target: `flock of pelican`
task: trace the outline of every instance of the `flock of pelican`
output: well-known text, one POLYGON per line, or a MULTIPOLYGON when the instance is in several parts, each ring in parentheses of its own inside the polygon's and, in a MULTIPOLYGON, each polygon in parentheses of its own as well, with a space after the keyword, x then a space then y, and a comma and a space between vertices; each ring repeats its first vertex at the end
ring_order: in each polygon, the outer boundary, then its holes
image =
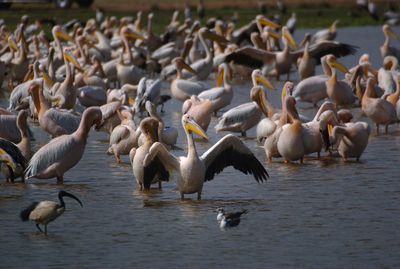
POLYGON ((264 182, 269 176, 264 166, 241 140, 249 129, 256 127, 258 141, 263 146, 269 163, 275 158, 283 158, 283 162, 304 161, 305 156, 315 153, 320 157, 321 151, 337 152, 345 160, 352 158, 359 160, 368 143, 371 128, 366 122, 354 121, 349 107, 360 106, 362 113, 374 123, 378 134, 380 125, 384 125, 386 134, 390 125, 400 121, 400 74, 398 70, 400 50, 391 45, 391 40, 400 38, 387 24, 382 27, 385 41, 380 49, 384 65, 378 70, 372 66, 367 53, 363 55, 356 66, 348 68, 341 64, 339 58, 355 53, 358 48, 335 40, 338 21, 314 35, 306 34, 300 45, 292 37, 293 26, 282 26, 261 15, 239 29, 231 22, 211 18, 203 28, 198 20, 187 19, 181 22, 177 11, 161 36, 153 32, 153 13, 148 15, 147 28, 143 27, 141 11, 136 19, 108 17, 98 20, 90 19, 85 23, 78 22, 54 26, 51 32, 53 40, 48 40, 42 29, 29 27, 29 19, 25 16, 15 31, 10 31, 4 24, 0 26, 0 81, 3 98, 8 98, 9 107, 0 109, 0 156, 1 170, 7 181, 56 178, 59 184, 63 183, 65 173, 79 162, 83 155, 90 130, 94 125, 96 130, 108 133, 110 138, 106 153, 114 156, 119 164, 122 155, 129 155, 133 175, 140 190, 149 190, 152 184, 159 184, 175 176, 181 199, 186 195, 195 193, 200 200, 204 182, 211 180, 228 165, 246 174, 251 174, 257 182, 264 182), (187 139, 187 153, 177 157, 170 151, 177 148, 178 126, 165 126, 163 106, 171 97, 181 102, 182 108, 176 108, 175 112, 182 112, 182 125, 187 139), (215 132, 233 132, 241 135, 227 134, 200 156, 195 145, 208 139, 209 126, 213 117, 218 117, 215 132), (250 80, 249 102, 230 108, 237 79, 250 80), (33 134, 28 126, 36 124, 49 135, 49 142, 36 150, 32 146, 33 134), (268 99, 268 90, 277 91, 272 79, 280 80, 283 74, 286 80, 281 91, 281 107, 274 107, 268 99), (319 108, 313 119, 309 119, 298 112, 296 106, 299 101, 308 102, 319 108), (288 81, 295 65, 300 82, 288 81), (315 69, 321 63, 324 74, 315 74, 315 69), (343 80, 338 80, 338 72, 346 74, 343 80), (215 87, 206 81, 215 77, 215 87), (195 142, 194 135, 201 137, 195 142))

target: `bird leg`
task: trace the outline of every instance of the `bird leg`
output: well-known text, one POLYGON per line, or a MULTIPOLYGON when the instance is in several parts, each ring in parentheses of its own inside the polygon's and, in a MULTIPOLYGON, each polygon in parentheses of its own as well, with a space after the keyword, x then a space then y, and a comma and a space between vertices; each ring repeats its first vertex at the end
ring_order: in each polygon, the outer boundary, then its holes
POLYGON ((376 124, 376 132, 378 136, 379 134, 379 124, 376 124))
POLYGON ((181 199, 183 202, 184 199, 184 195, 181 191, 180 195, 181 193, 181 199))
POLYGON ((61 175, 62 176, 57 176, 57 184, 63 184, 63 176, 61 175))
POLYGON ((246 131, 242 131, 241 134, 242 137, 248 137, 246 135, 246 131))
POLYGON ((385 134, 388 134, 388 126, 390 125, 386 124, 385 127, 385 134))
POLYGON ((158 186, 161 191, 162 188, 162 184, 160 179, 158 182, 158 186))
POLYGON ((44 233, 47 237, 47 224, 45 224, 45 229, 44 233))
POLYGON ((197 193, 197 199, 200 200, 201 200, 201 191, 197 193))
POLYGON ((43 233, 43 230, 40 228, 39 223, 36 223, 36 226, 38 230, 42 233, 43 233))
POLYGON ((114 155, 116 159, 117 163, 121 163, 121 159, 119 154, 115 152, 117 151, 114 150, 114 155))

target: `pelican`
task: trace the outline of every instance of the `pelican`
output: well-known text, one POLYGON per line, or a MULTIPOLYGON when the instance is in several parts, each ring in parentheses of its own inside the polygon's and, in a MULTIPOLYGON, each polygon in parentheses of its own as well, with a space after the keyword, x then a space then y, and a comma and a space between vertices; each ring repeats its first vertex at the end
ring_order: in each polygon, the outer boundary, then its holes
POLYGON ((228 64, 224 63, 219 66, 218 70, 217 81, 217 87, 212 88, 208 90, 201 92, 198 96, 199 99, 212 101, 213 109, 215 114, 222 108, 226 107, 231 103, 233 96, 233 92, 232 87, 229 81, 231 80, 231 72, 228 64))
POLYGON ((160 96, 162 84, 162 83, 161 79, 151 80, 145 77, 142 77, 138 84, 137 95, 135 101, 135 112, 142 112, 145 108, 146 102, 149 101, 154 104, 158 104, 160 100, 160 96))
POLYGON ((328 29, 321 30, 316 33, 312 36, 311 42, 314 43, 318 43, 322 41, 333 40, 336 38, 337 30, 337 25, 339 22, 339 20, 335 20, 328 29))
POLYGON ((214 111, 213 103, 212 101, 207 99, 203 100, 199 99, 196 95, 193 95, 183 103, 182 108, 182 114, 186 114, 193 118, 196 123, 198 123, 201 128, 206 132, 208 128, 211 121, 213 111, 214 111))
POLYGON ((332 131, 330 143, 335 144, 339 141, 338 150, 341 157, 345 160, 349 158, 356 158, 357 161, 359 161, 360 157, 364 151, 368 143, 370 132, 370 126, 365 122, 357 122, 355 123, 349 123, 344 126, 335 126, 332 131))
POLYGON ((175 65, 177 71, 177 75, 175 79, 171 83, 170 87, 172 96, 179 101, 183 102, 187 99, 189 99, 191 95, 197 95, 203 91, 207 88, 207 84, 200 82, 196 82, 183 79, 182 74, 182 69, 185 69, 195 74, 195 71, 179 57, 177 57, 172 61, 175 65))
MULTIPOLYGON (((265 65, 268 66, 274 66, 277 80, 281 74, 289 74, 292 64, 296 63, 299 58, 304 54, 304 48, 300 49, 297 49, 297 45, 293 38, 290 34, 286 27, 282 27, 282 38, 284 42, 284 48, 282 51, 272 52, 247 46, 239 49, 225 56, 223 61, 228 62, 232 61, 236 63, 249 66, 255 68, 260 68, 265 65), (290 51, 290 47, 298 50, 290 51)), ((312 45, 308 49, 309 55, 319 63, 321 57, 330 53, 338 57, 340 57, 355 53, 357 47, 347 44, 334 41, 322 41, 312 45)))
POLYGON ((274 89, 273 85, 267 80, 262 76, 260 70, 254 70, 252 76, 254 81, 252 83, 256 85, 250 90, 250 98, 253 102, 246 103, 233 108, 224 113, 219 120, 218 124, 215 126, 216 132, 225 131, 241 132, 241 134, 244 138, 246 135, 246 131, 256 125, 260 120, 263 113, 268 118, 268 109, 266 103, 266 99, 264 90, 262 86, 257 86, 258 82, 260 82, 270 89, 274 89))
POLYGON ((63 179, 64 173, 77 164, 82 157, 85 147, 88 134, 92 125, 96 124, 96 127, 100 125, 102 118, 101 110, 97 107, 89 107, 84 112, 79 127, 75 132, 69 135, 63 135, 53 139, 47 144, 42 147, 33 155, 25 172, 26 180, 33 177, 41 179, 47 179, 56 177, 59 184, 63 183, 63 179))
POLYGON ((383 99, 379 98, 373 98, 374 94, 374 90, 375 80, 370 77, 367 81, 367 86, 361 101, 362 109, 366 116, 368 116, 376 125, 376 131, 379 135, 379 125, 381 124, 385 125, 385 133, 389 132, 388 131, 388 126, 398 121, 395 108, 391 103, 383 99))
POLYGON ((12 182, 13 184, 15 178, 20 177, 24 183, 24 177, 23 173, 27 165, 27 161, 22 154, 17 145, 7 140, 0 138, 0 170, 6 177, 7 182, 12 182))
POLYGON ((182 200, 185 194, 197 193, 197 200, 201 199, 203 183, 213 179, 216 174, 222 171, 225 167, 232 166, 236 169, 246 174, 248 173, 252 174, 257 182, 262 182, 267 179, 268 174, 263 166, 241 140, 232 135, 228 135, 219 140, 215 145, 199 157, 196 150, 193 135, 194 133, 208 140, 208 137, 198 124, 188 115, 182 115, 182 123, 187 137, 188 145, 188 156, 176 157, 170 153, 161 143, 157 142, 153 144, 143 161, 144 170, 154 173, 159 172, 161 169, 154 169, 158 166, 157 162, 169 172, 173 170, 178 172, 177 184, 182 200))
POLYGON ((400 36, 393 32, 389 25, 385 24, 384 24, 382 28, 382 30, 385 36, 385 40, 383 45, 380 47, 380 51, 383 59, 384 58, 387 56, 393 56, 400 60, 400 50, 397 48, 390 46, 390 38, 394 38, 395 39, 400 40, 400 36))
POLYGON ((156 118, 149 117, 142 120, 140 124, 140 129, 144 136, 145 137, 144 142, 140 147, 136 148, 132 148, 129 154, 130 160, 132 167, 133 173, 135 177, 137 183, 140 187, 140 190, 149 190, 152 183, 159 183, 159 187, 161 190, 161 180, 168 181, 169 179, 169 174, 160 161, 157 157, 155 158, 152 169, 146 169, 143 165, 143 161, 149 152, 150 149, 153 144, 159 141, 159 122, 156 118))
POLYGON ((396 106, 396 104, 400 98, 400 73, 398 73, 396 77, 396 91, 394 93, 387 95, 386 100, 392 104, 394 106, 396 106))
POLYGON ((399 72, 397 71, 398 65, 398 60, 396 57, 392 56, 386 56, 384 59, 383 63, 383 67, 381 67, 378 71, 378 85, 384 90, 385 94, 390 94, 395 92, 396 90, 395 78, 395 74, 399 72))
POLYGON ((107 151, 107 154, 114 155, 118 163, 121 163, 120 155, 128 155, 130 151, 133 147, 137 147, 138 135, 135 124, 133 120, 133 116, 131 112, 126 110, 121 112, 118 110, 117 112, 121 119, 121 124, 115 127, 112 131, 110 135, 110 140, 109 145, 110 145, 107 151))
POLYGON ((337 77, 336 70, 338 70, 344 73, 348 73, 348 69, 340 63, 336 61, 336 57, 333 55, 327 55, 327 63, 331 70, 331 75, 329 79, 325 82, 326 86, 327 95, 337 106, 346 105, 350 105, 354 103, 355 97, 351 88, 346 82, 342 81, 337 81, 337 77))
POLYGON ((64 213, 66 206, 63 197, 69 197, 77 201, 82 207, 83 205, 81 201, 74 195, 65 191, 59 191, 58 196, 60 204, 52 201, 46 201, 34 202, 20 213, 20 217, 22 221, 26 221, 30 220, 35 222, 38 230, 43 233, 43 232, 39 225, 41 224, 44 225, 44 234, 47 235, 47 225, 56 219, 64 213))
POLYGON ((145 108, 146 106, 146 111, 149 113, 150 117, 157 119, 159 122, 159 131, 160 129, 159 138, 160 142, 164 143, 164 144, 169 146, 173 146, 176 144, 178 136, 178 130, 174 127, 169 126, 165 126, 165 123, 161 117, 157 114, 156 107, 152 102, 148 101, 146 101, 145 108))
POLYGON ((39 84, 34 84, 30 87, 29 91, 32 97, 32 99, 38 113, 38 117, 40 126, 48 133, 52 136, 55 137, 65 134, 71 134, 78 128, 80 120, 80 116, 74 114, 67 110, 52 108, 49 103, 45 98, 43 93, 43 89, 39 84))

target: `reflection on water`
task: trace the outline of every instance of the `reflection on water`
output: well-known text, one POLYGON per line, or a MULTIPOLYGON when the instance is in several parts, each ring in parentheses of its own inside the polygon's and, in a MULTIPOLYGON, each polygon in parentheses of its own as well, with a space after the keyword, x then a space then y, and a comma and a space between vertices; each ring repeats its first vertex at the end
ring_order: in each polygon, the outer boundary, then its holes
MULTIPOLYGON (((266 166, 271 177, 265 184, 257 184, 252 177, 241 174, 230 168, 204 184, 203 201, 196 201, 196 195, 187 195, 184 201, 179 200, 180 195, 175 189, 175 181, 163 182, 162 191, 155 188, 147 192, 137 191, 128 156, 123 156, 123 164, 116 164, 114 157, 105 155, 108 141, 106 134, 91 132, 84 156, 80 163, 65 175, 65 185, 56 185, 56 180, 28 180, 26 184, 7 184, 1 178, 0 189, 0 238, 1 268, 42 267, 61 268, 70 267, 74 268, 179 267, 201 268, 208 267, 242 267, 246 268, 285 267, 400 267, 399 205, 400 201, 399 167, 400 159, 400 129, 398 125, 390 127, 390 134, 383 136, 371 135, 369 144, 359 163, 352 161, 344 162, 340 159, 324 155, 319 161, 315 155, 306 158, 304 164, 285 164, 279 159, 270 164, 266 163, 264 150, 252 139, 243 140, 266 166), (65 199, 67 207, 65 214, 48 227, 48 237, 38 233, 33 223, 24 223, 19 220, 19 211, 33 201, 48 200, 57 201, 57 193, 61 188, 73 193, 83 201, 82 209, 75 201, 65 199), (217 224, 215 210, 222 206, 228 211, 247 209, 238 228, 221 232, 217 224)), ((342 60, 345 65, 354 66, 362 52, 369 51, 374 67, 382 63, 377 49, 383 40, 379 27, 366 27, 361 32, 358 28, 340 29, 338 39, 364 48, 355 57, 348 57, 342 60), (378 36, 374 41, 370 36, 378 36)), ((226 133, 215 134, 214 127, 217 121, 214 117, 208 131, 210 141, 197 140, 196 145, 201 154, 226 133)), ((248 101, 250 83, 234 87, 235 94, 232 106, 248 101)), ((34 143, 36 149, 49 139, 37 126, 31 125, 37 139, 34 143)), ((167 125, 180 126, 180 113, 164 113, 167 125)), ((177 156, 185 154, 187 146, 183 130, 179 128, 179 146, 185 150, 173 150, 177 156)), ((280 91, 268 91, 268 97, 276 107, 280 107, 280 91)), ((310 117, 317 111, 306 104, 298 104, 308 109, 299 111, 310 117)), ((165 111, 171 111, 181 106, 177 101, 166 103, 165 111)), ((300 31, 295 34, 299 40, 305 31, 300 31)), ((249 137, 255 137, 255 129, 248 132, 249 137)), ((353 113, 359 118, 359 108, 354 108, 353 113)), ((283 83, 276 83, 278 89, 283 83)))

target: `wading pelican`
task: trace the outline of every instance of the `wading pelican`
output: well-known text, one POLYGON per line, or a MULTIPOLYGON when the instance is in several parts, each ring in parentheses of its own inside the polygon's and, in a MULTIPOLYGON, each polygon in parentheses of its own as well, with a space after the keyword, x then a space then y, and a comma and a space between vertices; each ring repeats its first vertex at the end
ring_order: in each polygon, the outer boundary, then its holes
POLYGON ((219 66, 218 70, 217 81, 217 87, 212 88, 208 90, 201 92, 198 96, 199 99, 212 101, 213 110, 215 114, 222 108, 226 107, 231 103, 233 96, 233 90, 231 85, 229 81, 231 80, 231 71, 228 64, 224 63, 219 66))
POLYGON ((268 118, 268 111, 265 94, 264 90, 262 86, 257 86, 258 82, 260 82, 264 85, 270 89, 274 89, 273 85, 265 78, 261 74, 260 70, 254 70, 252 74, 253 82, 254 87, 250 90, 250 98, 253 102, 246 103, 233 108, 224 113, 220 118, 218 123, 215 127, 217 132, 224 131, 240 132, 242 136, 246 137, 246 131, 258 124, 263 113, 268 118))
POLYGON ((335 144, 339 142, 338 148, 337 149, 341 157, 345 160, 349 158, 356 158, 357 162, 367 146, 370 133, 370 126, 365 122, 357 122, 355 123, 349 123, 344 126, 335 126, 332 131, 330 143, 335 144))
POLYGON ((72 194, 65 191, 59 191, 58 196, 60 203, 61 204, 57 204, 57 202, 51 201, 46 201, 34 202, 19 214, 22 221, 26 221, 30 220, 35 222, 38 230, 43 233, 43 232, 39 225, 41 224, 44 225, 44 234, 47 235, 47 224, 53 221, 63 214, 66 208, 65 201, 64 203, 63 197, 69 197, 75 200, 82 206, 83 206, 82 202, 78 198, 72 194))
POLYGON ((164 170, 169 172, 173 170, 178 172, 177 184, 182 200, 185 194, 197 193, 197 197, 200 201, 202 191, 203 183, 213 179, 215 174, 219 173, 226 167, 231 166, 245 174, 252 174, 257 182, 262 182, 267 179, 268 174, 263 166, 252 153, 243 143, 240 139, 232 135, 228 135, 219 140, 216 144, 199 157, 196 150, 193 137, 193 133, 197 134, 203 138, 208 139, 208 137, 198 124, 188 115, 182 115, 182 123, 187 137, 188 145, 188 156, 176 157, 169 153, 165 146, 158 142, 153 144, 150 149, 143 162, 144 170, 156 173, 160 171, 157 167, 161 164, 164 170))
POLYGON ((172 96, 176 99, 182 102, 190 98, 190 96, 199 94, 206 89, 207 89, 207 85, 205 83, 186 80, 182 78, 182 69, 185 69, 195 74, 195 72, 189 65, 185 63, 183 59, 179 57, 174 58, 172 62, 174 63, 177 71, 177 75, 175 79, 171 83, 170 87, 172 96))
POLYGON ((379 125, 381 124, 385 125, 385 133, 389 132, 388 131, 388 126, 398 121, 395 108, 391 103, 383 99, 379 98, 374 98, 374 92, 375 80, 370 77, 367 81, 367 86, 361 101, 362 109, 366 116, 368 116, 376 125, 376 131, 379 135, 379 125))
POLYGON ((344 73, 348 73, 348 69, 340 63, 336 61, 336 57, 333 55, 327 55, 327 63, 331 70, 331 75, 329 79, 325 82, 327 94, 330 99, 334 102, 336 106, 350 105, 354 103, 355 97, 351 88, 345 81, 338 81, 337 78, 336 69, 344 73))
POLYGON ((77 164, 82 157, 85 147, 88 134, 92 125, 96 124, 96 127, 100 125, 102 118, 101 110, 97 107, 89 107, 84 112, 79 127, 75 132, 69 135, 63 135, 53 139, 47 144, 42 147, 33 155, 25 172, 26 180, 33 177, 41 179, 47 179, 56 177, 58 183, 63 183, 63 177, 64 173, 77 164))
POLYGON ((196 123, 198 123, 201 128, 206 132, 208 128, 211 121, 213 111, 214 111, 213 105, 212 101, 207 99, 203 100, 199 99, 196 95, 192 95, 190 99, 188 99, 183 103, 182 108, 182 114, 186 114, 193 118, 196 123))
POLYGON ((160 161, 157 156, 154 160, 153 164, 153 169, 147 169, 143 166, 143 162, 151 147, 154 143, 159 141, 159 122, 156 118, 149 117, 142 120, 140 124, 140 129, 144 136, 144 143, 140 147, 136 148, 132 148, 129 154, 131 164, 136 181, 140 188, 140 190, 149 190, 152 183, 159 183, 159 187, 161 190, 161 180, 165 181, 169 181, 169 174, 160 161))

